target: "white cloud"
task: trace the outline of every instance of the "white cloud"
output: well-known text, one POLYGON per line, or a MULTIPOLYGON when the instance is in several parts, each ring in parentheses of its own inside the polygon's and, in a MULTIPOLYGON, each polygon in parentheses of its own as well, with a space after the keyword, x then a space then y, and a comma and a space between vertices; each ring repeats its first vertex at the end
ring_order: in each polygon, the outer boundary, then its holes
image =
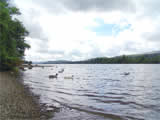
MULTIPOLYGON (((159 25, 159 18, 156 16, 150 14, 146 15, 147 11, 155 11, 154 6, 156 5, 156 1, 151 2, 151 7, 148 2, 144 0, 140 1, 136 0, 131 2, 127 2, 127 6, 121 4, 124 2, 115 3, 117 2, 111 2, 111 7, 107 9, 101 9, 95 8, 95 3, 99 0, 94 0, 91 6, 87 6, 88 2, 86 2, 85 8, 75 8, 71 5, 77 4, 71 0, 69 0, 65 7, 64 1, 66 4, 67 0, 60 1, 55 4, 51 1, 47 1, 44 5, 44 1, 39 1, 39 2, 31 0, 14 0, 16 5, 19 7, 22 14, 18 19, 22 20, 25 26, 30 32, 30 36, 25 39, 29 42, 32 48, 26 52, 26 59, 35 61, 64 59, 71 60, 76 60, 87 59, 92 57, 109 56, 113 56, 123 54, 131 54, 151 51, 158 50, 159 38, 159 34, 158 30, 160 26, 159 25), (119 31, 118 34, 114 34, 110 36, 104 35, 103 36, 99 35, 94 31, 87 28, 98 27, 100 23, 97 22, 96 19, 100 19, 104 21, 104 24, 115 24, 122 28, 129 24, 130 26, 129 28, 119 31), (129 5, 132 6, 132 10, 128 10, 129 5), (115 7, 115 4, 119 4, 121 7, 115 7), (121 10, 122 6, 125 8, 121 10), (69 5, 72 8, 68 8, 69 5)), ((100 2, 97 7, 103 6, 100 2)), ((81 4, 85 4, 84 0, 81 4)), ((104 3, 110 3, 108 1, 104 3)), ((106 4, 102 7, 107 6, 106 4)))

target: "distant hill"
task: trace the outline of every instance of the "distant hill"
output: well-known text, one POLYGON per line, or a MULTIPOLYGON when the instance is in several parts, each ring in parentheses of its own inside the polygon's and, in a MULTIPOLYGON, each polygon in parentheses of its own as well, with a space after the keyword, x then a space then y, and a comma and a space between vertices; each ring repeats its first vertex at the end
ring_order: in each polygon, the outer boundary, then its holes
POLYGON ((127 55, 123 55, 109 58, 105 57, 102 57, 90 59, 85 61, 87 63, 91 63, 100 64, 98 63, 107 64, 117 64, 115 63, 119 64, 123 63, 124 64, 133 64, 131 63, 139 64, 143 64, 141 63, 145 64, 158 63, 160 63, 160 51, 156 51, 154 52, 150 52, 141 54, 127 55))
POLYGON ((87 60, 79 61, 73 61, 61 60, 53 61, 41 62, 41 64, 145 64, 160 63, 160 51, 153 51, 155 52, 151 52, 140 54, 128 55, 124 55, 112 57, 111 58, 105 57, 92 58, 87 60))
POLYGON ((56 61, 52 61, 42 62, 42 64, 69 64, 74 63, 72 61, 62 60, 58 60, 56 61))
POLYGON ((142 56, 151 57, 160 56, 160 51, 154 51, 152 52, 148 52, 141 54, 129 55, 127 56, 132 57, 138 57, 142 56))

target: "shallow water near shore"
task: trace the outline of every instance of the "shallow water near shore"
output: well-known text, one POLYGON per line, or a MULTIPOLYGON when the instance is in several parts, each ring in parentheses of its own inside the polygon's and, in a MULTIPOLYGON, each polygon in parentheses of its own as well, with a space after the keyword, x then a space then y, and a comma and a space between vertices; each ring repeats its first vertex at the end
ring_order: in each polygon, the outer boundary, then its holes
POLYGON ((33 93, 40 95, 40 99, 41 103, 46 104, 50 110, 50 106, 54 106, 59 109, 54 115, 53 120, 156 120, 160 119, 160 65, 158 64, 153 65, 151 64, 130 65, 126 64, 125 65, 111 64, 113 65, 96 64, 92 65, 92 64, 87 65, 77 64, 67 64, 63 65, 62 64, 58 65, 51 65, 54 67, 47 67, 43 68, 39 67, 35 67, 31 70, 28 70, 23 73, 24 84, 29 86, 33 93), (64 72, 59 74, 57 79, 49 79, 48 75, 53 75, 57 73, 64 68, 64 72), (64 79, 64 77, 74 75, 73 79, 64 79), (129 72, 129 75, 124 75, 125 72, 129 72))

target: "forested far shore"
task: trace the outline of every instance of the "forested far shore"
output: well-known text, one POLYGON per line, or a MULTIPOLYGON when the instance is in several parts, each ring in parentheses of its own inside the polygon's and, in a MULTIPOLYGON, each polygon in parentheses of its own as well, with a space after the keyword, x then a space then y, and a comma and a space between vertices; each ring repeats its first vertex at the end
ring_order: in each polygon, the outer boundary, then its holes
POLYGON ((91 64, 89 63, 95 64, 99 64, 97 63, 104 64, 155 64, 160 63, 160 56, 155 56, 151 57, 147 55, 138 56, 134 56, 133 58, 133 56, 129 56, 123 55, 124 56, 114 57, 110 58, 104 57, 95 58, 83 61, 80 61, 80 63, 86 63, 91 64))
POLYGON ((78 61, 68 61, 64 60, 54 61, 40 62, 38 63, 49 64, 159 64, 160 62, 160 54, 159 52, 154 54, 150 54, 134 55, 125 55, 113 57, 99 57, 86 60, 78 61))

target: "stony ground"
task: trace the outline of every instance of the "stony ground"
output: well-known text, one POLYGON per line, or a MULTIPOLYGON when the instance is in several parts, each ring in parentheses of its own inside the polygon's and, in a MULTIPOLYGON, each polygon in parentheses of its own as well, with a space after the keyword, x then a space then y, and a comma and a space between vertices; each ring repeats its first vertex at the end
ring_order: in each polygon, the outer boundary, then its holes
POLYGON ((43 120, 47 119, 46 115, 44 115, 44 112, 40 106, 37 100, 32 94, 32 93, 28 91, 26 87, 19 81, 17 80, 15 76, 5 72, 0 72, 0 120, 43 120))

